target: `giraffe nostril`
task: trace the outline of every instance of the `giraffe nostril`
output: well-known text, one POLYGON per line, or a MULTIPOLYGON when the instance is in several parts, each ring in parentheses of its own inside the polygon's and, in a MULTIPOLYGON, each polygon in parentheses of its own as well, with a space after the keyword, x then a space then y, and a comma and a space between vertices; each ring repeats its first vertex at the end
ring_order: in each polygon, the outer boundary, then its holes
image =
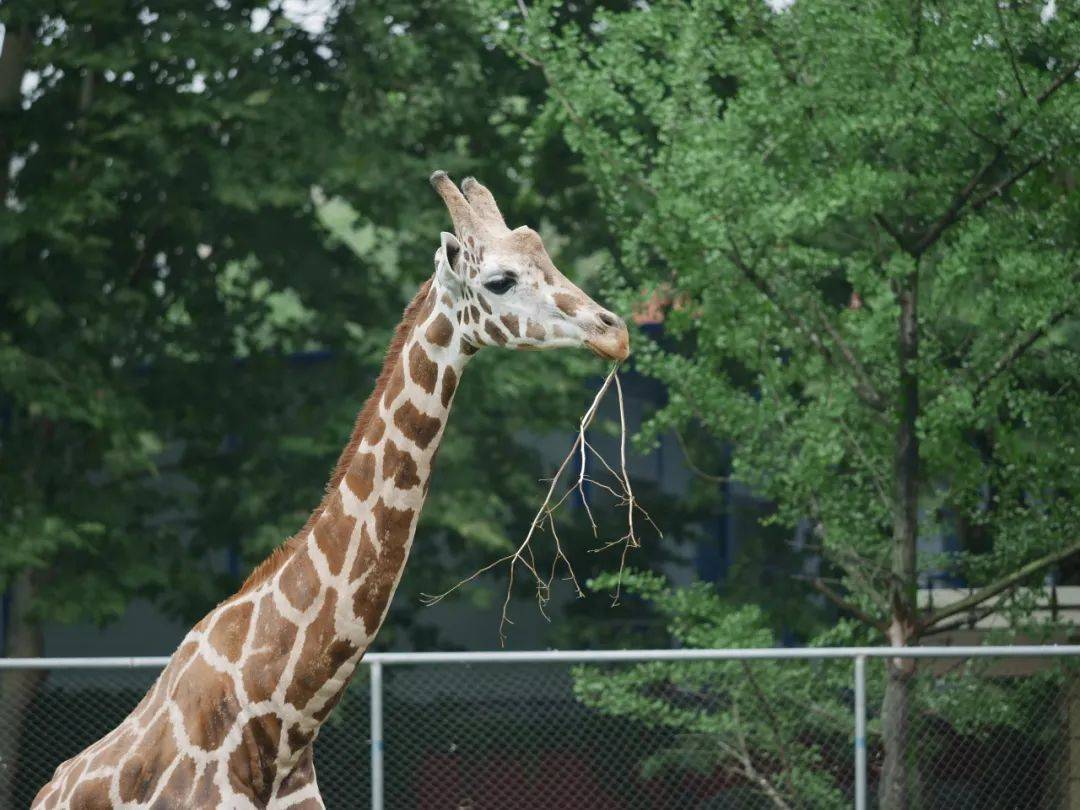
POLYGON ((606 311, 601 311, 599 315, 599 319, 606 327, 613 328, 618 325, 619 321, 617 317, 611 313, 606 311))

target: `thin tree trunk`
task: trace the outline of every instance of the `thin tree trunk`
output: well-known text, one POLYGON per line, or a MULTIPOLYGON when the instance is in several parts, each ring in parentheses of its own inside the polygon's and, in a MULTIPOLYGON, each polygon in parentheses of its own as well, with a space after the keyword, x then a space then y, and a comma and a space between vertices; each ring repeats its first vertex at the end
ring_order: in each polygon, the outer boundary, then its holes
MULTIPOLYGON (((0 680, 0 718, 5 726, 0 729, 0 808, 13 808, 17 806, 13 793, 17 775, 18 755, 27 713, 36 695, 43 674, 39 671, 7 671, 0 680)), ((7 642, 4 657, 40 657, 43 650, 41 627, 29 618, 28 613, 33 597, 33 582, 30 572, 23 572, 13 582, 9 592, 10 608, 7 642)))
POLYGON ((5 206, 9 183, 10 162, 14 145, 12 130, 12 122, 21 109, 22 85, 33 41, 30 28, 13 28, 6 30, 0 54, 0 210, 5 206))
MULTIPOLYGON (((889 641, 894 646, 906 646, 916 641, 916 595, 917 581, 916 558, 918 527, 919 453, 917 422, 919 412, 918 345, 918 263, 916 268, 899 283, 898 296, 900 305, 898 351, 899 366, 898 417, 894 454, 895 497, 892 566, 889 598, 890 608, 889 641)), ((906 810, 910 806, 912 782, 908 755, 911 682, 915 667, 913 659, 887 661, 888 674, 882 712, 883 743, 885 756, 879 791, 879 804, 882 810, 906 810)))

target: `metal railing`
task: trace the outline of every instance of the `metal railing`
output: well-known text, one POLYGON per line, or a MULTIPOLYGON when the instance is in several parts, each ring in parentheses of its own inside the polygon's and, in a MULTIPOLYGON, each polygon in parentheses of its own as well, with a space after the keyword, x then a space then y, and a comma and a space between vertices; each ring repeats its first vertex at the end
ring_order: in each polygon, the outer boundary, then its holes
MULTIPOLYGON (((552 743, 539 746, 538 768, 558 769, 560 744, 597 763, 613 729, 622 729, 626 762, 603 762, 595 766, 645 784, 644 772, 662 772, 671 752, 684 759, 705 758, 701 796, 727 794, 725 807, 789 807, 850 806, 864 810, 870 801, 868 711, 884 687, 883 666, 868 674, 868 664, 886 659, 918 659, 926 670, 919 705, 929 719, 949 732, 918 732, 937 763, 947 760, 954 775, 934 781, 934 768, 927 769, 927 790, 975 796, 1001 790, 974 784, 972 774, 985 770, 971 750, 996 750, 1008 735, 1038 736, 1045 753, 1039 798, 1026 799, 1023 806, 1055 808, 1080 805, 1080 775, 1052 770, 1080 758, 1080 687, 1066 661, 1080 655, 1080 645, 1021 645, 1000 647, 702 649, 595 651, 373 653, 366 656, 368 704, 346 701, 336 714, 346 714, 350 728, 366 708, 370 730, 370 807, 381 810, 387 806, 386 678, 393 669, 392 712, 403 720, 391 729, 392 806, 425 807, 424 791, 469 808, 475 799, 450 799, 446 771, 476 769, 475 759, 488 755, 497 781, 504 749, 525 748, 540 727, 551 730, 552 743), (800 769, 813 762, 832 781, 830 798, 804 802, 799 791, 810 791, 784 772, 789 747, 809 752, 800 769), (809 734, 799 715, 800 700, 815 703, 814 712, 848 717, 850 775, 834 761, 839 747, 836 726, 809 734), (754 738, 739 689, 744 678, 754 683, 752 710, 772 716, 772 736, 754 738), (455 729, 451 737, 471 740, 468 761, 452 758, 457 742, 436 750, 439 724, 455 729), (798 666, 797 682, 810 691, 798 696, 776 678, 790 674, 798 666), (500 714, 502 725, 464 730, 470 722, 482 722, 485 713, 500 714), (595 728, 570 741, 558 729, 564 720, 568 726, 595 728), (838 688, 844 673, 820 668, 850 661, 848 687, 838 688), (530 713, 522 723, 505 724, 514 711, 530 713), (776 668, 757 672, 750 662, 771 662, 776 668), (499 743, 493 748, 475 744, 484 736, 499 743), (398 755, 411 767, 394 767, 398 755)), ((59 673, 160 670, 168 661, 166 657, 0 659, 0 678, 11 672, 59 673)), ((353 758, 332 756, 335 743, 325 731, 315 746, 323 792, 340 780, 358 781, 353 758), (319 749, 324 746, 333 780, 324 778, 319 749)), ((566 806, 591 806, 601 789, 586 775, 579 777, 566 806)), ((17 718, 8 717, 12 693, 0 691, 0 739, 17 718)), ((665 806, 654 798, 612 800, 611 806, 665 806)), ((72 732, 65 749, 76 751, 93 741, 72 732)), ((690 807, 684 786, 667 806, 690 807)), ((344 806, 359 806, 360 795, 342 790, 344 806)), ((118 703, 137 698, 140 685, 131 685, 118 703)), ((462 795, 483 795, 475 785, 457 788, 462 795)), ((55 689, 77 695, 79 687, 60 683, 55 689)), ((968 806, 994 806, 983 799, 970 799, 968 806)), ((520 778, 505 791, 527 790, 520 778)), ((96 696, 121 686, 94 686, 96 696)), ((504 806, 489 799, 483 806, 504 806)))

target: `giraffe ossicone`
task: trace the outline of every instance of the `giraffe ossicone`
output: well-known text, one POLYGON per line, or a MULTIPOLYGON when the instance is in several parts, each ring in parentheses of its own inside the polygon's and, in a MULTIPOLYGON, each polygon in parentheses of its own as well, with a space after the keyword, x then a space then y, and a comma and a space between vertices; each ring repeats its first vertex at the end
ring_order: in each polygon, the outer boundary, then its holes
POLYGON ((485 346, 531 349, 586 347, 604 358, 622 360, 629 354, 628 332, 622 320, 594 302, 556 269, 535 230, 508 228, 490 191, 470 177, 459 188, 440 170, 430 180, 450 211, 454 231, 442 233, 435 255, 435 271, 408 306, 391 342, 382 371, 333 473, 327 493, 302 529, 259 565, 238 592, 215 607, 188 633, 147 695, 117 728, 58 768, 31 807, 73 810, 133 808, 263 808, 309 810, 323 807, 313 768, 312 747, 321 725, 333 709, 383 621, 407 560, 438 448, 462 373, 472 355, 485 346))

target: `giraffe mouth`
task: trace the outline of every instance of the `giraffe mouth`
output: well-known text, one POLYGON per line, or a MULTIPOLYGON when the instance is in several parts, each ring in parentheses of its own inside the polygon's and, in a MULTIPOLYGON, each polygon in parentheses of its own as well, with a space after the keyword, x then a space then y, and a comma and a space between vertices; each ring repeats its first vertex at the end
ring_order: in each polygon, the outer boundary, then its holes
POLYGON ((586 340, 585 345, 591 352, 601 359, 620 362, 626 360, 630 353, 629 344, 629 336, 624 328, 616 333, 586 340))

